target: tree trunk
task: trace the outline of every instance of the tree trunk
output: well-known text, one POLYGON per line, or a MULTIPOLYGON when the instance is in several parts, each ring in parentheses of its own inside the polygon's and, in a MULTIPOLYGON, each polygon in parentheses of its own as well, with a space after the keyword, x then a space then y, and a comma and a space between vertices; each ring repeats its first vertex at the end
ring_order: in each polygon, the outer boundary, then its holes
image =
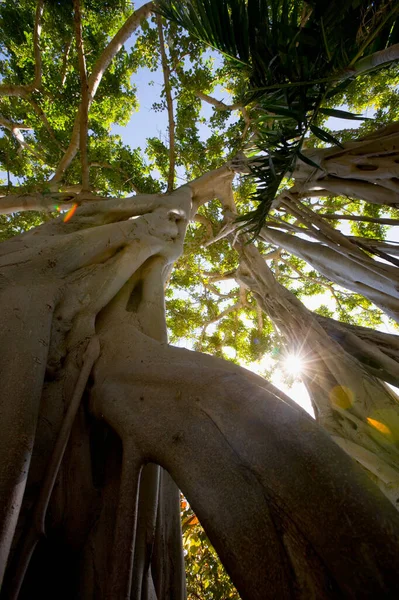
POLYGON ((247 244, 240 247, 241 261, 238 277, 241 282, 251 289, 260 305, 281 333, 291 353, 299 354, 304 364, 302 378, 309 392, 315 411, 316 419, 345 450, 366 469, 393 504, 399 509, 399 453, 397 447, 399 439, 399 399, 384 383, 375 377, 375 370, 385 370, 390 378, 395 375, 393 358, 381 350, 376 344, 365 349, 364 339, 356 336, 331 320, 319 319, 311 314, 293 294, 276 282, 264 259, 254 245, 247 244), (372 372, 365 363, 370 363, 373 357, 372 372), (361 353, 362 363, 357 359, 361 353))
POLYGON ((331 196, 347 196, 364 200, 371 203, 394 206, 399 204, 399 154, 398 150, 399 136, 399 125, 394 123, 359 140, 345 143, 344 148, 332 147, 324 149, 310 149, 306 150, 307 157, 319 166, 319 169, 313 168, 306 163, 299 161, 293 175, 296 183, 295 189, 303 195, 331 196))
POLYGON ((297 235, 293 235, 268 227, 264 227, 261 232, 262 239, 284 249, 307 262, 321 274, 341 286, 365 297, 379 307, 389 316, 399 323, 399 268, 374 261, 365 254, 356 254, 349 249, 338 245, 330 239, 329 246, 325 243, 313 242, 303 239, 297 235))
POLYGON ((399 388, 399 337, 395 335, 385 333, 365 327, 356 326, 337 321, 314 313, 314 317, 327 333, 329 337, 341 346, 343 350, 357 359, 370 374, 399 388))
POLYGON ((1 304, 4 363, 0 382, 3 435, 0 450, 3 537, 1 541, 2 570, 9 555, 2 598, 28 598, 181 599, 185 597, 177 485, 190 501, 244 600, 275 598, 315 598, 396 597, 398 593, 399 516, 375 486, 301 409, 261 378, 232 364, 206 355, 170 347, 166 342, 164 286, 174 261, 181 254, 186 226, 200 204, 217 196, 227 204, 232 201, 230 168, 223 167, 166 196, 138 196, 128 199, 103 199, 84 202, 70 221, 55 220, 1 245, 1 278, 7 285, 2 293, 1 304), (10 339, 16 348, 16 358, 11 359, 10 339))

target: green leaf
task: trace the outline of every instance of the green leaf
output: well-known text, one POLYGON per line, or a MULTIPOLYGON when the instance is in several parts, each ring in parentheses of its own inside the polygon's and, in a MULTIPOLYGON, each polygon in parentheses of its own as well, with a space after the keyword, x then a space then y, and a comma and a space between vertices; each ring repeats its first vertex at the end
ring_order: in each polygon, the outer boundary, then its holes
POLYGON ((299 151, 297 155, 298 157, 298 158, 310 166, 311 166, 317 169, 322 170, 322 168, 309 158, 307 156, 300 152, 299 151))
POLYGON ((324 142, 331 143, 335 145, 337 145, 342 148, 344 148, 344 146, 331 134, 315 125, 310 125, 310 129, 314 135, 324 142))
POLYGON ((361 115, 356 114, 341 110, 342 109, 323 108, 319 108, 319 112, 326 115, 338 118, 352 120, 372 120, 371 118, 365 117, 361 115))

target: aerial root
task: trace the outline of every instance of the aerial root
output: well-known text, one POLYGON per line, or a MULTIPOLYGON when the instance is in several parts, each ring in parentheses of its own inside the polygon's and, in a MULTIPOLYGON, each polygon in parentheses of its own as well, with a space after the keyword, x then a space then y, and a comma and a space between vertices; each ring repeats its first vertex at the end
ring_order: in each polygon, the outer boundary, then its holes
POLYGON ((29 520, 28 532, 23 536, 21 546, 17 551, 11 571, 11 576, 7 598, 11 600, 17 600, 32 556, 36 546, 41 537, 45 535, 45 519, 49 502, 60 466, 70 435, 73 424, 91 371, 100 354, 100 344, 98 336, 94 336, 90 340, 83 355, 83 364, 70 402, 67 409, 54 449, 47 467, 40 492, 34 507, 32 516, 29 520))

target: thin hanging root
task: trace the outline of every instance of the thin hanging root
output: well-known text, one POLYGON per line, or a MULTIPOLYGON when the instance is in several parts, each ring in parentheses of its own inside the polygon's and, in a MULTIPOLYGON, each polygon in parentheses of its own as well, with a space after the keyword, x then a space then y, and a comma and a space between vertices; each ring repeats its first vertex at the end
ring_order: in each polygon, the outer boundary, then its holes
POLYGON ((9 593, 5 596, 10 600, 17 600, 27 569, 36 546, 41 537, 45 535, 45 518, 49 502, 62 459, 67 445, 72 427, 91 371, 100 354, 100 343, 97 336, 93 336, 90 340, 83 356, 83 364, 70 402, 61 427, 54 449, 47 467, 42 486, 33 511, 28 530, 23 539, 20 549, 15 555, 14 566, 11 570, 13 574, 9 587, 9 593))
POLYGON ((106 595, 106 600, 116 600, 130 598, 130 593, 132 581, 132 569, 134 554, 137 521, 139 486, 143 462, 134 444, 127 440, 123 445, 123 460, 120 485, 119 498, 111 559, 111 566, 106 595))

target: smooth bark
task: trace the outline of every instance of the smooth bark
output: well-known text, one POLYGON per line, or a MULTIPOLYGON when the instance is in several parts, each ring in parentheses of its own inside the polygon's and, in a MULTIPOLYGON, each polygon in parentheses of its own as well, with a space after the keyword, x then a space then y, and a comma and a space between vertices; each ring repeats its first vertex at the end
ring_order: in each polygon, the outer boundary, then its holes
MULTIPOLYGON (((371 346, 365 350, 363 340, 352 333, 345 332, 345 339, 338 324, 328 319, 329 329, 306 309, 296 297, 276 281, 259 251, 252 245, 245 244, 240 247, 241 263, 237 276, 254 294, 259 304, 283 336, 289 352, 300 356, 304 364, 302 378, 308 390, 314 408, 317 421, 336 439, 349 441, 339 444, 347 451, 360 447, 368 453, 370 467, 372 457, 373 465, 369 472, 395 507, 399 508, 399 455, 397 447, 399 416, 398 397, 374 376, 382 366, 389 379, 395 374, 395 362, 377 346, 371 346), (378 470, 383 474, 380 478, 377 474, 378 470), (370 361, 374 369, 369 369, 370 361), (335 327, 332 334, 332 322, 335 327)), ((367 468, 364 460, 360 462, 357 450, 352 456, 367 468)))

